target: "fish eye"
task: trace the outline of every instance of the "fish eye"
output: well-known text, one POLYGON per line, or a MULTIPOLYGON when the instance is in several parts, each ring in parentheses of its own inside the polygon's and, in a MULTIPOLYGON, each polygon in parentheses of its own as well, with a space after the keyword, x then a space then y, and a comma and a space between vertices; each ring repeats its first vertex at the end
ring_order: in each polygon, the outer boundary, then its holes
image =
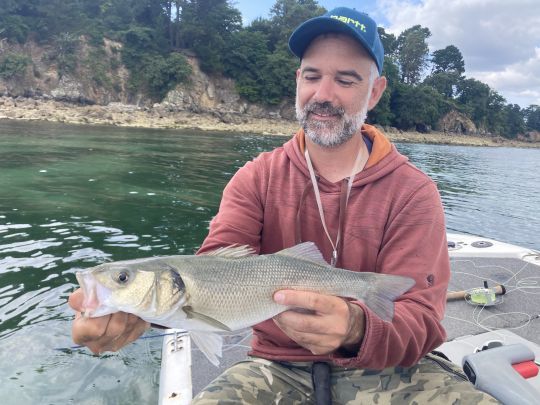
POLYGON ((120 283, 124 284, 128 282, 130 277, 129 276, 129 272, 125 271, 122 271, 117 274, 116 278, 120 283))

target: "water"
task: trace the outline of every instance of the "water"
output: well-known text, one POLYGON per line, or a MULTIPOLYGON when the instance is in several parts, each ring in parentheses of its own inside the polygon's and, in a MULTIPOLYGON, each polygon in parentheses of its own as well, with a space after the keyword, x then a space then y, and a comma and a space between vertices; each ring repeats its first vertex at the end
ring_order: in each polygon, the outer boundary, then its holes
MULTIPOLYGON (((117 353, 97 358, 84 349, 54 350, 71 346, 70 329, 71 312, 66 303, 67 297, 75 286, 74 272, 101 262, 157 255, 194 252, 206 235, 209 222, 217 210, 223 187, 235 171, 251 158, 284 142, 283 138, 186 131, 174 131, 72 126, 0 121, 0 365, 0 403, 5 404, 89 404, 156 403, 161 343, 160 338, 140 340, 117 353)), ((449 230, 482 235, 540 250, 540 199, 539 188, 540 150, 400 144, 398 148, 437 182, 444 202, 449 230)))

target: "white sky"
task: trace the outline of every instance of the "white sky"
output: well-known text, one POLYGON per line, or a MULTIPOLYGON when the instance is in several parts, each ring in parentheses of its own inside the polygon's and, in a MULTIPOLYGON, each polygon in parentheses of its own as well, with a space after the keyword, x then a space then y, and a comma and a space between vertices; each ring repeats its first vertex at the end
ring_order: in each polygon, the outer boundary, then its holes
MULTIPOLYGON (((318 3, 327 9, 343 6, 352 7, 369 14, 389 32, 399 35, 403 30, 417 24, 428 27, 433 35, 428 40, 431 52, 453 44, 462 52, 465 62, 465 75, 479 80, 489 85, 503 96, 510 103, 515 103, 524 108, 532 104, 540 105, 540 0, 351 0, 318 0, 318 3)), ((245 25, 257 17, 266 17, 275 0, 233 0, 232 4, 241 11, 245 25)))

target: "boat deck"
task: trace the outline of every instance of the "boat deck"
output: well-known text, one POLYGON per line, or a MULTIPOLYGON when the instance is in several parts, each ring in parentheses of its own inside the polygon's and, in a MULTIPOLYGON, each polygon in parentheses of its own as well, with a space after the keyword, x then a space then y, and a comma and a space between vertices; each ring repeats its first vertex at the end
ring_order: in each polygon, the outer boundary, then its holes
POLYGON ((448 302, 445 317, 443 323, 448 335, 447 339, 451 340, 468 335, 474 335, 499 329, 506 329, 528 340, 540 345, 540 266, 515 258, 459 257, 452 257, 451 262, 452 273, 448 291, 466 290, 476 287, 482 287, 484 280, 488 281, 488 286, 504 285, 506 289, 506 294, 498 297, 495 305, 490 306, 474 305, 464 300, 448 302))
MULTIPOLYGON (((444 352, 455 362, 461 365, 461 352, 472 353, 487 340, 499 340, 505 343, 525 342, 540 358, 540 253, 535 251, 487 239, 466 235, 448 234, 451 269, 451 278, 448 291, 460 291, 483 286, 486 280, 491 288, 499 284, 505 285, 507 293, 499 298, 497 304, 490 306, 474 305, 464 300, 448 302, 443 324, 448 334, 447 340, 453 342, 445 344, 439 349, 444 352), (458 347, 452 346, 457 341, 458 347)), ((191 354, 192 358, 191 377, 193 393, 197 393, 224 370, 239 361, 246 358, 250 337, 247 331, 242 333, 228 336, 225 340, 223 357, 219 368, 212 365, 199 350, 193 347, 191 354)), ((534 384, 540 384, 540 376, 534 384)))

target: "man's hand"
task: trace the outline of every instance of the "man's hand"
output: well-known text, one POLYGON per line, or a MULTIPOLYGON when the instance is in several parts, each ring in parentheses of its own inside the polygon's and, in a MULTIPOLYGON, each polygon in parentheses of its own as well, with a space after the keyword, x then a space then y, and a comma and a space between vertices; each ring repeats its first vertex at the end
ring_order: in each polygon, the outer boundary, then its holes
POLYGON ((75 318, 72 325, 72 336, 75 343, 88 347, 93 353, 98 354, 108 351, 116 351, 131 342, 137 339, 150 325, 137 316, 123 312, 120 312, 95 318, 84 318, 81 313, 84 295, 82 289, 78 289, 69 296, 69 304, 76 312, 75 318))
POLYGON ((280 304, 302 309, 307 311, 301 312, 293 310, 288 310, 274 317, 274 321, 283 332, 293 340, 316 355, 330 354, 340 348, 351 350, 358 348, 365 332, 365 316, 362 309, 358 305, 352 304, 340 297, 325 295, 312 292, 289 290, 282 290, 275 293, 274 300, 280 304))

